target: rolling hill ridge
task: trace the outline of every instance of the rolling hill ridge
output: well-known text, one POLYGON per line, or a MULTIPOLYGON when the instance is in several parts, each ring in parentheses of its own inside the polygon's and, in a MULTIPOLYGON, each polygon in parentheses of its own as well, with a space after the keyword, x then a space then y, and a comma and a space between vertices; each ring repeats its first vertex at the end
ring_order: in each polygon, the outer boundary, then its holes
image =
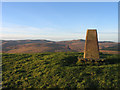
MULTIPOLYGON (((58 42, 46 40, 3 40, 1 46, 2 44, 2 52, 5 53, 36 53, 51 52, 83 52, 84 50, 84 48, 85 40, 81 39, 77 40, 73 40, 65 41, 58 41, 58 42)), ((118 47, 119 43, 107 41, 106 41, 101 42, 100 40, 99 45, 99 49, 103 52, 108 52, 117 53, 118 49, 118 47)))

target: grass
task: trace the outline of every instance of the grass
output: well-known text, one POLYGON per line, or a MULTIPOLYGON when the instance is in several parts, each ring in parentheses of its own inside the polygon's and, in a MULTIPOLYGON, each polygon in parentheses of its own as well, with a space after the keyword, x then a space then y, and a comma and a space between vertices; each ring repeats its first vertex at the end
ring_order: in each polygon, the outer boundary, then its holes
POLYGON ((100 64, 98 63, 92 63, 88 64, 80 63, 78 65, 77 60, 78 62, 77 57, 83 57, 83 53, 71 52, 66 52, 68 53, 62 52, 59 52, 55 53, 46 53, 26 54, 3 54, 2 59, 2 84, 3 88, 119 88, 120 83, 120 79, 118 77, 118 65, 120 65, 120 63, 118 55, 104 54, 100 53, 100 57, 102 58, 106 58, 105 62, 100 64))

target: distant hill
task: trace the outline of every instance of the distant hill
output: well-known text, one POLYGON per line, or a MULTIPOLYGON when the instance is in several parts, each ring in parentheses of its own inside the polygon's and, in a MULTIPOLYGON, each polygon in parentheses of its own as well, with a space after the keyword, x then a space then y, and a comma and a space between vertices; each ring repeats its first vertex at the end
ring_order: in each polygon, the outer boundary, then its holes
POLYGON ((112 41, 99 41, 99 43, 115 43, 112 41))
MULTIPOLYGON (((2 52, 5 53, 35 53, 50 52, 69 52, 67 51, 72 52, 82 52, 84 51, 84 47, 85 41, 86 40, 80 39, 76 40, 62 41, 56 41, 58 42, 46 40, 3 40, 1 45, 2 45, 2 52)), ((100 50, 104 50, 105 53, 107 49, 108 52, 114 51, 115 53, 118 49, 117 50, 118 46, 118 43, 109 41, 101 41, 103 42, 99 42, 99 48, 100 50)))

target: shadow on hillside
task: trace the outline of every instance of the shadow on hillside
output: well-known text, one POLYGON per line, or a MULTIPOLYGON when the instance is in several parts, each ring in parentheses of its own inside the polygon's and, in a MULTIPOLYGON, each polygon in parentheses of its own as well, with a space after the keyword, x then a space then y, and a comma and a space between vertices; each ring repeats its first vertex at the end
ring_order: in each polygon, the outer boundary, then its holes
POLYGON ((112 56, 114 54, 103 54, 101 51, 99 54, 100 58, 107 58, 108 56, 112 56))
POLYGON ((62 60, 61 64, 64 66, 68 66, 75 65, 78 60, 77 57, 79 56, 70 56, 68 57, 67 57, 63 59, 62 60))
POLYGON ((110 54, 106 54, 100 53, 100 58, 106 59, 104 61, 105 64, 116 64, 120 63, 120 59, 119 61, 120 57, 120 56, 116 54, 117 55, 110 54))
POLYGON ((109 58, 108 57, 105 61, 105 64, 116 64, 120 63, 120 62, 119 58, 120 59, 117 55, 116 57, 114 56, 109 58))
POLYGON ((113 64, 117 64, 120 63, 120 59, 119 61, 120 57, 120 56, 116 55, 111 55, 113 54, 109 55, 111 54, 102 54, 104 55, 99 55, 101 56, 100 59, 101 60, 97 60, 94 62, 89 62, 89 61, 84 63, 76 64, 78 60, 78 56, 70 56, 63 59, 61 63, 63 66, 73 66, 82 65, 83 66, 90 65, 95 66, 93 65, 97 66, 96 65, 98 66, 103 65, 113 64), (103 61, 102 62, 102 60, 103 60, 103 61))

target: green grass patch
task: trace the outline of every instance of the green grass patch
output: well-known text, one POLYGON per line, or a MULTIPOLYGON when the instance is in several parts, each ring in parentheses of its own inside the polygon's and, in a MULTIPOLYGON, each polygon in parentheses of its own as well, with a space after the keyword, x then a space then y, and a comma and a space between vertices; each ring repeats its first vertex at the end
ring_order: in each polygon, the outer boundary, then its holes
POLYGON ((2 84, 3 88, 119 88, 120 83, 120 79, 118 77, 118 65, 120 65, 119 56, 117 55, 104 54, 100 53, 100 57, 102 58, 106 58, 105 62, 101 64, 77 64, 78 58, 77 60, 78 55, 79 57, 83 57, 83 53, 71 52, 66 52, 68 53, 62 52, 59 52, 55 53, 47 53, 27 54, 1 54, 3 55, 2 58, 2 84))

